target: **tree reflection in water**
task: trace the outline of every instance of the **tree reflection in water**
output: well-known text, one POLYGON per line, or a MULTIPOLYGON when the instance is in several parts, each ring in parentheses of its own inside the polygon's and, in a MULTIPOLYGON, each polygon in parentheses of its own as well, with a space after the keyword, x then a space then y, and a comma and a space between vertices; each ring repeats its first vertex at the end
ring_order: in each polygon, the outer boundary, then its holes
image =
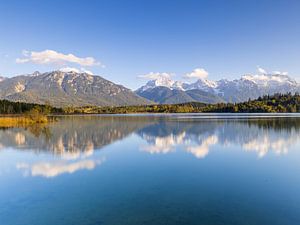
POLYGON ((56 161, 37 162, 33 164, 21 162, 16 166, 27 174, 38 176, 52 177, 64 173, 72 173, 80 169, 92 169, 104 162, 104 158, 98 159, 91 158, 95 151, 124 138, 131 134, 135 134, 145 141, 139 150, 153 154, 165 154, 176 151, 180 146, 188 153, 200 159, 207 157, 212 148, 217 145, 226 146, 238 146, 246 152, 255 152, 259 158, 263 157, 269 152, 273 152, 278 155, 287 154, 292 145, 299 143, 300 131, 300 119, 296 118, 214 118, 206 119, 196 116, 102 116, 69 116, 59 117, 59 121, 43 126, 35 126, 24 128, 0 129, 0 145, 2 149, 10 148, 37 153, 52 154, 56 156, 56 161))

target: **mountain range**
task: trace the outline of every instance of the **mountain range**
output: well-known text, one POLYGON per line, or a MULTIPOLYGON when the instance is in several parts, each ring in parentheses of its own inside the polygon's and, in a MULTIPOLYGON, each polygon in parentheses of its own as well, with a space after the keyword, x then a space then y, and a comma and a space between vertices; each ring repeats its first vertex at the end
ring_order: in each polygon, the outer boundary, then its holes
POLYGON ((139 95, 149 100, 159 103, 181 103, 194 101, 206 103, 227 102, 241 102, 257 98, 264 95, 271 95, 277 93, 285 93, 289 92, 294 93, 300 91, 300 84, 294 79, 284 74, 273 74, 249 75, 243 75, 240 79, 231 80, 223 79, 217 81, 213 81, 206 79, 199 79, 193 83, 187 83, 173 80, 169 77, 158 77, 157 79, 148 81, 147 84, 134 91, 139 95))
POLYGON ((80 106, 94 105, 97 106, 110 106, 133 105, 138 105, 151 104, 151 102, 137 95, 129 89, 109 81, 99 76, 92 75, 87 73, 79 73, 72 71, 68 72, 58 71, 44 73, 34 72, 33 74, 21 75, 10 78, 1 77, 0 82, 0 99, 5 99, 13 101, 17 101, 35 103, 44 104, 46 103, 57 107, 80 106))
POLYGON ((263 95, 271 95, 275 93, 300 92, 300 84, 289 76, 284 74, 274 74, 244 75, 240 79, 230 80, 223 79, 217 81, 213 81, 206 79, 199 79, 192 83, 175 81, 168 77, 161 76, 156 79, 148 81, 145 85, 134 91, 105 79, 103 77, 83 72, 67 71, 58 71, 60 70, 45 73, 35 72, 31 74, 21 75, 9 78, 4 77, 0 77, 0 99, 5 99, 15 101, 44 104, 46 103, 56 107, 81 106, 112 106, 143 105, 156 103, 163 104, 170 104, 190 102, 215 103, 224 102, 242 102, 251 99, 255 99, 263 95))

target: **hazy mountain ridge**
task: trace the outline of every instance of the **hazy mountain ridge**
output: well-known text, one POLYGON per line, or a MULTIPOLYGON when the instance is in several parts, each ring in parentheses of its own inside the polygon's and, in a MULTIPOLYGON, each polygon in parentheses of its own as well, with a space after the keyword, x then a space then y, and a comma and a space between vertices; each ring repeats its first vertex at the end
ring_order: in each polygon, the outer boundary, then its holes
POLYGON ((54 106, 60 107, 73 106, 84 106, 88 105, 105 106, 136 105, 145 104, 149 104, 149 101, 137 95, 129 89, 121 85, 118 85, 99 76, 91 75, 87 73, 65 72, 57 71, 42 73, 37 72, 27 75, 22 75, 10 78, 6 78, 0 81, 0 98, 9 100, 43 104, 48 103, 54 106))
MULTIPOLYGON (((212 98, 206 99, 206 103, 212 103, 225 101, 226 102, 241 102, 246 101, 249 99, 255 99, 264 95, 271 95, 277 93, 285 93, 289 92, 294 93, 300 91, 300 83, 285 74, 262 74, 258 75, 245 75, 238 79, 231 80, 223 79, 217 81, 213 81, 206 79, 199 79, 193 83, 186 83, 172 80, 168 77, 164 77, 149 81, 147 84, 136 90, 137 94, 146 98, 160 103, 165 101, 164 98, 160 99, 154 92, 149 99, 148 94, 151 90, 164 87, 169 89, 170 91, 179 90, 183 93, 180 95, 184 96, 184 93, 193 98, 191 94, 196 90, 200 90, 211 95, 212 98)), ((187 102, 184 97, 180 99, 176 98, 176 103, 187 102)), ((196 101, 202 100, 202 98, 198 98, 196 101)))
POLYGON ((223 99, 216 95, 212 93, 206 92, 198 89, 188 90, 187 91, 176 89, 170 89, 172 88, 161 86, 157 86, 159 87, 151 88, 147 89, 144 91, 137 90, 136 93, 140 96, 152 101, 162 104, 173 104, 189 102, 193 102, 214 103, 223 102, 223 99))

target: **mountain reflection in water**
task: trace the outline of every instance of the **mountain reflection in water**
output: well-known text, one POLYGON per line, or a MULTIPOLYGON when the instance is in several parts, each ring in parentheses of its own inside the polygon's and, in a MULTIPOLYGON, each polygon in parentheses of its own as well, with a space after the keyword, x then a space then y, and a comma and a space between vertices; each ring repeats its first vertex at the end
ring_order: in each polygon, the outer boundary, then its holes
POLYGON ((91 170, 105 162, 106 158, 93 157, 94 152, 106 146, 133 134, 144 141, 139 150, 152 154, 165 154, 176 151, 179 147, 198 158, 202 159, 208 156, 213 146, 238 146, 246 152, 255 152, 260 159, 269 152, 273 152, 278 155, 287 154, 291 146, 299 143, 300 131, 300 119, 294 118, 222 118, 204 119, 200 117, 148 116, 68 116, 66 117, 59 117, 59 121, 43 127, 0 129, 0 143, 1 149, 13 149, 33 152, 39 154, 46 153, 52 153, 56 157, 50 161, 27 162, 19 162, 16 166, 24 175, 52 177, 65 173, 73 173, 78 170, 86 169, 91 170))
POLYGON ((299 124, 300 120, 295 118, 283 118, 261 119, 251 119, 237 119, 203 120, 187 121, 180 123, 171 121, 154 124, 137 131, 140 136, 147 141, 147 145, 140 148, 152 154, 159 153, 168 153, 174 151, 178 145, 183 145, 186 151, 193 154, 198 158, 203 158, 207 156, 210 150, 213 145, 232 146, 240 146, 243 150, 256 152, 259 158, 264 157, 270 150, 279 155, 287 153, 289 148, 299 142, 300 134, 299 124))

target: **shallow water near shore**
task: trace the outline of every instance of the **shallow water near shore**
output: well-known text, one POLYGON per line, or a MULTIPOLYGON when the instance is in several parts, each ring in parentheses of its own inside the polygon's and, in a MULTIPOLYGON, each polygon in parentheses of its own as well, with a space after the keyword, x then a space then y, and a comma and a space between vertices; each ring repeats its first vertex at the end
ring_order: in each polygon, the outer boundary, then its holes
POLYGON ((300 225, 300 114, 156 114, 152 115, 109 115, 59 116, 57 121, 42 127, 14 128, 0 128, 0 224, 6 225, 73 224, 77 225, 116 224, 206 224, 221 224, 240 225, 247 224, 300 225))

